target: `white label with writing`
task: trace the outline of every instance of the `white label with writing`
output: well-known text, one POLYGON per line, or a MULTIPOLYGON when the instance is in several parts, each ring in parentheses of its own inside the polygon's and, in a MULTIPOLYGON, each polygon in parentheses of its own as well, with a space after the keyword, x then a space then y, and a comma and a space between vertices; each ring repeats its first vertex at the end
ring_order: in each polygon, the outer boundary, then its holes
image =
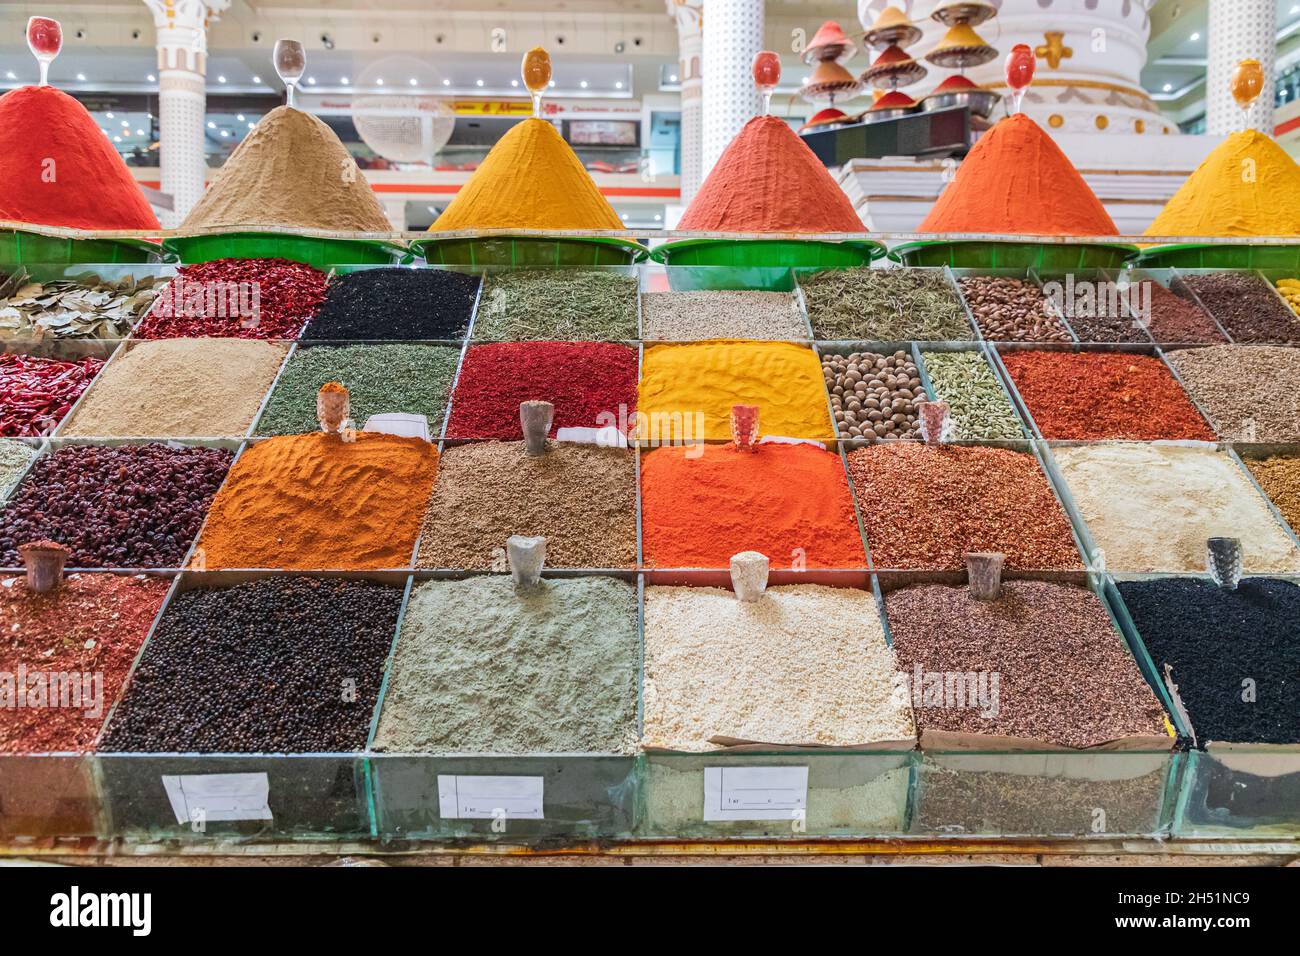
POLYGON ((543 776, 448 775, 438 774, 439 816, 444 819, 543 819, 543 776))
POLYGON ((183 775, 162 775, 162 782, 178 823, 184 825, 202 821, 272 820, 272 813, 269 807, 269 781, 266 772, 246 773, 183 775))
POLYGON ((807 806, 808 768, 791 766, 763 767, 706 767, 704 773, 704 821, 743 821, 790 820, 804 815, 807 806))

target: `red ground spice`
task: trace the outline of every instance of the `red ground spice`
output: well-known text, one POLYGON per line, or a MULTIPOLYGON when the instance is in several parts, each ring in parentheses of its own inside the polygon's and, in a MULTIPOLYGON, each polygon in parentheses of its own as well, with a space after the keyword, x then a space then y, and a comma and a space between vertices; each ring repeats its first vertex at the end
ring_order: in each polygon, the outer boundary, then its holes
POLYGON ((12 707, 13 697, 0 692, 0 753, 77 752, 90 749, 162 604, 170 583, 166 578, 83 573, 67 576, 59 588, 45 596, 29 591, 21 576, 0 581, 0 674, 16 679, 20 665, 25 665, 29 692, 34 674, 47 675, 53 673, 102 674, 103 713, 87 717, 84 708, 49 706, 33 709, 12 707))
POLYGON ((226 258, 179 268, 177 276, 164 288, 133 335, 145 339, 192 337, 234 337, 250 339, 296 339, 308 321, 317 314, 326 296, 327 275, 305 264, 280 258, 260 259, 226 258))
POLYGON ((995 447, 945 446, 936 447, 910 442, 887 442, 855 450, 847 456, 873 565, 878 569, 923 570, 965 570, 965 552, 1004 552, 1007 567, 1022 570, 1071 570, 1083 567, 1068 518, 1053 493, 1036 458, 1030 453, 995 447))
POLYGON ((518 405, 525 400, 544 400, 555 404, 552 437, 560 427, 595 427, 609 424, 634 425, 638 371, 637 353, 629 347, 611 343, 569 342, 484 343, 470 348, 464 359, 453 396, 447 436, 458 438, 522 439, 518 405), (611 420, 597 420, 604 412, 611 420))
POLYGON ((0 435, 10 437, 29 437, 49 434, 67 414, 103 366, 104 362, 92 357, 71 361, 12 353, 0 354, 0 435))
POLYGON ((1215 434, 1161 360, 1155 356, 1118 352, 1076 352, 1027 350, 1002 353, 1003 362, 1044 438, 1051 440, 1216 440, 1215 434))

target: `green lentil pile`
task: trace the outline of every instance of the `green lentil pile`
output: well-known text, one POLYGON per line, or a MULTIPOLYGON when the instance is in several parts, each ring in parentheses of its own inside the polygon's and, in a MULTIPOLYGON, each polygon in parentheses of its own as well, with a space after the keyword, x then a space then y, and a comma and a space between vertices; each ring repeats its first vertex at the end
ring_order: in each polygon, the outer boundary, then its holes
POLYGON ((1024 438, 1019 420, 1009 400, 984 356, 974 351, 960 352, 923 352, 922 357, 937 399, 949 404, 951 420, 958 440, 995 440, 1024 438))
POLYGON ((556 269, 547 271, 498 272, 486 275, 473 330, 473 337, 480 340, 525 341, 529 340, 592 341, 632 340, 638 338, 638 282, 635 277, 619 272, 556 269))
POLYGON ((942 272, 901 268, 879 269, 863 267, 822 271, 799 278, 815 337, 824 340, 856 340, 876 342, 970 340, 975 337, 957 292, 942 272))
POLYGON ((440 432, 459 355, 455 347, 411 344, 372 344, 352 346, 313 346, 300 348, 289 361, 260 419, 256 433, 260 435, 294 434, 319 430, 315 404, 319 389, 327 382, 337 381, 349 388, 352 419, 360 428, 371 414, 398 412, 426 415, 432 436, 440 432))

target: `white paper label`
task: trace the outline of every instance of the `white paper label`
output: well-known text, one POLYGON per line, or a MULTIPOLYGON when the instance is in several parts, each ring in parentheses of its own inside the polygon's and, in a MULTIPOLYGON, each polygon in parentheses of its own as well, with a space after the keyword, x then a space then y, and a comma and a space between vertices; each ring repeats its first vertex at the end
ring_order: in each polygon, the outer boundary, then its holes
POLYGON ((266 772, 244 773, 162 776, 162 782, 178 823, 184 825, 199 824, 208 821, 271 820, 272 814, 269 805, 269 781, 266 772))
POLYGON ((704 781, 704 821, 741 821, 792 820, 802 817, 807 806, 808 768, 791 766, 765 767, 706 767, 704 781))
POLYGON ((438 774, 439 816, 444 819, 543 819, 543 776, 444 775, 438 774))

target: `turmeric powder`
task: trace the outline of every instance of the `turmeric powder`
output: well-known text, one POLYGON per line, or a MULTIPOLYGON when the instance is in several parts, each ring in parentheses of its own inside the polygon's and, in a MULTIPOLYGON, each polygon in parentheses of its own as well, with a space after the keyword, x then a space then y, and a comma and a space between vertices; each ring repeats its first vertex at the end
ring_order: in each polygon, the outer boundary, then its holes
POLYGON ((623 222, 600 192, 574 152, 550 122, 531 117, 515 125, 502 137, 433 225, 429 232, 476 228, 621 229, 623 222))

